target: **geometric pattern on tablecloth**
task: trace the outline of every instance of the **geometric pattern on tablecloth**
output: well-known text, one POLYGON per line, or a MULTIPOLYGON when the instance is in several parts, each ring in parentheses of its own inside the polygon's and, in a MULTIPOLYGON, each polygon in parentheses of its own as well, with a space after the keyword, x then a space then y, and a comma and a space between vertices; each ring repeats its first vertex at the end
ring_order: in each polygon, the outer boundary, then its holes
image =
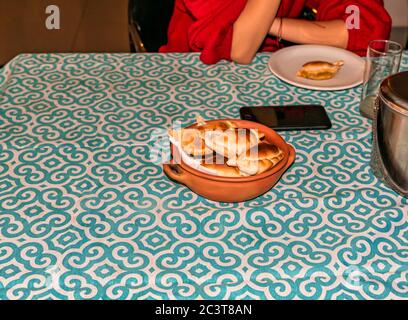
MULTIPOLYGON (((266 70, 269 54, 259 54, 251 66, 240 66, 225 62, 210 66, 203 65, 195 54, 25 54, 17 57, 0 70, 0 299, 46 299, 144 299, 165 298, 188 299, 347 299, 408 298, 408 200, 399 196, 376 179, 369 168, 371 141, 370 122, 359 115, 358 105, 361 88, 335 92, 312 91, 293 87, 282 82, 266 70), (191 124, 198 113, 206 119, 239 117, 239 108, 246 105, 317 103, 324 105, 334 126, 329 131, 286 132, 281 135, 297 149, 296 161, 275 188, 259 198, 240 204, 215 203, 196 195, 186 188, 167 179, 160 166, 152 162, 149 156, 151 132, 157 128, 165 128, 174 121, 191 124)), ((408 70, 408 56, 405 52, 402 67, 408 70)))

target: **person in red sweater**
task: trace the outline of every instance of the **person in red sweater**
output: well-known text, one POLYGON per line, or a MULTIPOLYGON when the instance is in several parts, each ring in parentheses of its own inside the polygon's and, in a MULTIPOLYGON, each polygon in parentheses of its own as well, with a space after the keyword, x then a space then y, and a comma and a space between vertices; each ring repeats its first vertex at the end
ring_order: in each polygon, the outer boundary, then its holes
POLYGON ((160 52, 201 52, 200 58, 204 63, 213 64, 224 58, 242 64, 250 64, 257 51, 275 51, 281 47, 280 40, 301 44, 320 44, 334 46, 347 49, 361 55, 365 54, 370 41, 374 39, 388 39, 391 28, 391 19, 384 7, 382 0, 176 0, 174 11, 168 30, 168 43, 160 48, 160 52), (317 11, 315 22, 298 18, 305 5, 309 5, 317 11))

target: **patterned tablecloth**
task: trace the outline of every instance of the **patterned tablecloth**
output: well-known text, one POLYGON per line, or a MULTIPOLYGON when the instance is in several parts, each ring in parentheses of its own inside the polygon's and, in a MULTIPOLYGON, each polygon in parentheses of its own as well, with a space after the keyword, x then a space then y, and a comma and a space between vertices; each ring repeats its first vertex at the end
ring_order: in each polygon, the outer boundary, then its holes
MULTIPOLYGON (((266 70, 268 54, 260 54, 251 66, 239 66, 224 62, 211 66, 202 65, 196 54, 97 54, 19 55, 0 71, 0 299, 111 299, 203 299, 341 299, 408 298, 408 201, 387 188, 374 177, 369 167, 371 140, 370 123, 359 115, 358 106, 361 89, 333 92, 310 91, 293 87, 278 80, 266 70), (296 161, 273 190, 254 200, 238 204, 216 203, 197 196, 185 187, 170 181, 149 157, 151 132, 158 127, 165 128, 176 120, 190 125, 198 113, 206 119, 239 117, 239 107, 245 106, 319 103, 325 105, 334 126, 330 131, 292 132, 281 135, 297 149, 296 161)), ((404 54, 403 68, 408 69, 408 55, 404 54)))

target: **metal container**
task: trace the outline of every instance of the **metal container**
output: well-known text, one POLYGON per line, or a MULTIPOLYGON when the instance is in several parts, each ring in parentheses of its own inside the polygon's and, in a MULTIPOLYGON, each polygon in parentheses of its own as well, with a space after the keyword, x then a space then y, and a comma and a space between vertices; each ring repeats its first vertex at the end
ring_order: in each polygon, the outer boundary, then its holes
POLYGON ((403 196, 408 198, 408 72, 403 72, 391 76, 385 79, 381 84, 379 94, 375 108, 373 124, 373 149, 371 165, 377 177, 394 190, 403 196))

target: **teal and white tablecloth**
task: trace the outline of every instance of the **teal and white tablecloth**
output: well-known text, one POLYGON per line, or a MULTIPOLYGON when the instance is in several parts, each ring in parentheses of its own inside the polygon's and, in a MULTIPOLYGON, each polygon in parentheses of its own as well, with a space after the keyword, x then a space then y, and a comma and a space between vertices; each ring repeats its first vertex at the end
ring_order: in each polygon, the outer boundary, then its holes
MULTIPOLYGON (((376 179, 369 168, 371 141, 370 123, 358 114, 360 88, 336 92, 310 91, 293 87, 278 80, 266 70, 268 54, 260 54, 251 66, 239 66, 224 62, 211 66, 202 65, 196 54, 56 54, 25 55, 17 57, 0 70, 0 299, 330 299, 408 298, 408 200, 399 196, 376 179), (238 118, 240 106, 323 103, 333 122, 332 130, 317 132, 294 132, 281 134, 297 149, 296 161, 273 190, 255 200, 237 204, 217 203, 201 198, 185 187, 170 181, 149 157, 151 132, 158 128, 165 128, 177 120, 187 125, 199 114, 205 118, 238 118)), ((403 67, 408 70, 408 55, 404 54, 403 67)))

